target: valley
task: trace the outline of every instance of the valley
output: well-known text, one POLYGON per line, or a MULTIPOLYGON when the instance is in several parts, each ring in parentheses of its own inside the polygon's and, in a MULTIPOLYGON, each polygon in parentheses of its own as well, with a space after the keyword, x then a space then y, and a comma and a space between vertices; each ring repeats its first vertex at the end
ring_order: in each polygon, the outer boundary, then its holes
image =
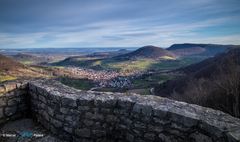
MULTIPOLYGON (((47 79, 46 86, 50 86, 51 82, 56 82, 52 84, 60 84, 64 86, 57 89, 65 88, 66 90, 61 92, 70 91, 70 96, 72 91, 78 91, 83 92, 83 98, 88 96, 89 93, 96 93, 96 97, 105 97, 101 94, 120 94, 126 97, 137 94, 145 99, 141 100, 149 103, 146 97, 154 97, 161 96, 160 100, 169 98, 173 100, 184 101, 179 104, 189 103, 220 110, 235 117, 240 117, 239 102, 239 86, 240 74, 239 70, 240 60, 240 50, 239 46, 220 46, 226 50, 214 51, 210 48, 211 52, 206 49, 202 50, 196 49, 195 44, 191 47, 179 45, 170 47, 171 50, 153 46, 145 46, 132 51, 124 50, 120 50, 107 52, 105 51, 87 54, 73 55, 72 54, 61 57, 62 51, 57 53, 57 50, 51 55, 45 56, 35 52, 31 53, 4 54, 0 55, 0 84, 6 84, 15 81, 22 81, 27 80, 38 81, 43 81, 47 79), (52 61, 47 59, 51 56, 52 61), (176 47, 173 51, 172 47, 176 47), (206 52, 207 54, 201 53, 206 52)), ((59 138, 47 133, 48 137, 42 137, 47 140, 49 136, 53 139, 59 138)), ((168 106, 164 105, 164 111, 168 106)), ((5 88, 0 91, 6 91, 5 88)), ((39 97, 44 101, 46 99, 39 97)), ((24 119, 18 121, 26 121, 24 119)), ((49 111, 49 108, 45 110, 49 111)), ((20 123, 17 121, 14 123, 20 123)))
MULTIPOLYGON (((6 69, 11 72, 7 74, 2 74, 0 80, 1 82, 9 80, 19 79, 28 77, 39 78, 43 77, 46 78, 52 78, 60 81, 65 84, 82 90, 103 91, 133 93, 137 93, 145 95, 154 94, 153 87, 161 84, 168 80, 171 80, 183 75, 173 71, 179 68, 182 68, 191 64, 199 62, 218 53, 220 53, 232 47, 228 45, 224 46, 220 45, 188 44, 176 44, 165 49, 153 46, 145 46, 140 48, 118 49, 113 50, 103 49, 97 49, 87 52, 86 49, 67 49, 69 50, 61 49, 43 49, 21 50, 17 52, 14 50, 8 50, 2 53, 10 60, 13 62, 20 62, 19 65, 23 66, 25 70, 16 74, 15 75, 11 68, 6 69), (212 50, 213 47, 218 50, 212 50)), ((20 67, 16 66, 13 68, 17 69, 20 67)), ((8 65, 13 63, 4 63, 8 65)))

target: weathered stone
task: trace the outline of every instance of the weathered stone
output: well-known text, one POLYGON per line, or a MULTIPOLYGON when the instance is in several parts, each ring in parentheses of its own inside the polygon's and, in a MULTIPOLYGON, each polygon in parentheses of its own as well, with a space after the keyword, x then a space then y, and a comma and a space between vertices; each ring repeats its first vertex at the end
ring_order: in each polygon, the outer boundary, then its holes
POLYGON ((130 118, 126 117, 121 117, 121 119, 122 123, 128 126, 130 126, 133 122, 130 118))
POLYGON ((91 137, 90 133, 91 135, 90 129, 84 128, 82 129, 77 129, 75 130, 75 134, 80 137, 84 137, 87 138, 91 137))
POLYGON ((95 106, 103 108, 110 108, 115 107, 117 100, 114 100, 114 97, 110 95, 103 95, 101 96, 97 96, 94 101, 95 106))
POLYGON ((69 110, 70 109, 64 108, 60 108, 60 112, 64 114, 68 114, 69 110))
POLYGON ((92 126, 94 123, 94 121, 89 120, 86 119, 82 122, 87 126, 92 126))
POLYGON ((164 119, 167 115, 167 111, 166 111, 159 109, 155 109, 153 112, 154 116, 156 116, 161 119, 164 119))
POLYGON ((0 119, 4 117, 3 110, 3 108, 0 108, 0 119))
POLYGON ((106 117, 106 121, 112 123, 117 121, 117 117, 113 115, 107 115, 106 117))
POLYGON ((7 106, 12 106, 16 105, 20 103, 20 98, 12 98, 14 99, 9 99, 7 103, 9 105, 7 106))
POLYGON ((47 103, 46 99, 43 95, 39 95, 39 100, 43 102, 43 103, 47 103))
POLYGON ((42 114, 44 118, 48 121, 50 121, 50 118, 47 112, 45 110, 42 114))
POLYGON ((94 102, 93 97, 94 99, 95 95, 91 95, 87 94, 88 95, 84 96, 85 97, 77 100, 77 104, 80 106, 94 106, 94 102))
POLYGON ((170 137, 169 137, 165 135, 160 133, 158 136, 159 137, 161 141, 166 142, 171 142, 171 141, 170 137))
POLYGON ((69 98, 65 97, 61 99, 62 105, 64 107, 77 107, 77 105, 76 100, 69 98))
POLYGON ((141 113, 142 109, 144 106, 141 104, 135 104, 133 107, 133 112, 137 113, 141 113))
POLYGON ((100 122, 95 122, 93 126, 92 124, 92 128, 95 129, 103 129, 103 128, 100 122))
POLYGON ((134 125, 135 128, 144 129, 146 128, 146 125, 143 123, 139 122, 135 122, 134 125))
POLYGON ((57 120, 58 118, 60 121, 64 121, 64 115, 60 114, 56 114, 55 116, 57 120))
POLYGON ((0 96, 0 102, 3 106, 0 106, 0 124, 7 120, 21 117, 21 115, 28 111, 26 99, 29 99, 24 95, 31 95, 30 99, 31 105, 30 112, 38 122, 55 134, 67 141, 93 141, 97 142, 104 141, 117 141, 121 142, 126 141, 135 141, 139 142, 150 141, 169 141, 173 142, 178 141, 228 141, 235 142, 239 141, 240 137, 239 133, 240 123, 239 119, 230 116, 221 112, 210 109, 171 100, 155 96, 143 96, 135 94, 107 93, 86 92, 73 89, 51 80, 47 81, 43 80, 38 80, 30 83, 30 90, 16 89, 0 96), (6 98, 2 104, 2 98, 6 98), (6 106, 10 104, 12 107, 6 106), (13 101, 19 99, 19 101, 13 101), (48 103, 43 103, 45 101, 48 103))
POLYGON ((192 134, 188 137, 192 138, 195 142, 212 142, 211 138, 203 134, 197 132, 192 134))
POLYGON ((54 111, 51 107, 47 107, 48 114, 51 116, 54 116, 54 111))
POLYGON ((78 106, 78 110, 81 111, 87 111, 91 108, 88 106, 78 106))
POLYGON ((153 141, 154 139, 155 141, 155 134, 153 133, 145 133, 144 136, 145 139, 153 141))
POLYGON ((230 132, 227 134, 229 141, 236 141, 236 140, 240 141, 240 129, 235 129, 237 130, 234 130, 230 132))
POLYGON ((0 107, 6 106, 7 105, 6 100, 8 100, 4 97, 0 97, 0 107))
POLYGON ((171 121, 169 120, 164 120, 154 117, 153 119, 154 123, 156 123, 158 125, 165 125, 171 123, 171 121))
POLYGON ((134 140, 134 135, 133 135, 129 133, 127 133, 126 136, 126 140, 130 142, 133 142, 134 140))
POLYGON ((85 116, 87 119, 98 120, 103 120, 104 118, 102 114, 94 113, 87 112, 85 115, 85 116))
POLYGON ((70 124, 74 125, 76 123, 74 121, 76 120, 76 116, 74 116, 68 115, 67 117, 66 115, 64 119, 66 123, 67 122, 70 124))
POLYGON ((38 105, 40 109, 47 109, 47 105, 43 103, 38 102, 40 103, 38 105))
POLYGON ((93 136, 98 137, 102 137, 106 135, 106 132, 102 130, 93 130, 92 132, 93 136))
POLYGON ((57 128, 59 128, 63 126, 63 123, 61 121, 51 118, 51 120, 50 120, 53 125, 57 128))
POLYGON ((139 131, 139 130, 135 128, 133 129, 132 130, 134 134, 134 136, 138 137, 142 137, 143 136, 141 131, 139 131))
POLYGON ((124 100, 118 100, 118 102, 117 103, 119 108, 120 108, 129 109, 127 110, 131 109, 134 104, 133 102, 124 100))
POLYGON ((71 134, 73 132, 73 128, 64 126, 63 129, 67 132, 71 134))
POLYGON ((7 116, 11 116, 17 112, 17 106, 14 106, 10 107, 6 107, 5 110, 5 115, 7 116))
POLYGON ((108 114, 109 114, 113 111, 111 109, 107 108, 101 108, 100 112, 101 110, 101 113, 108 114))
POLYGON ((148 125, 148 131, 160 133, 161 132, 164 130, 163 126, 159 125, 148 125))
POLYGON ((53 126, 54 125, 50 125, 46 127, 49 127, 50 131, 54 134, 57 135, 58 133, 58 129, 53 126))
POLYGON ((127 129, 127 126, 122 124, 120 124, 117 126, 121 129, 127 129))

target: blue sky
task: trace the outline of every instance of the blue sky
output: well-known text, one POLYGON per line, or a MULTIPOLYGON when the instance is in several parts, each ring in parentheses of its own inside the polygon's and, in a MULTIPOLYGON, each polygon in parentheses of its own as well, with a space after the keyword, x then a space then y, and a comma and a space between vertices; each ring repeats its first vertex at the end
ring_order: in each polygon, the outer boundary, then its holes
POLYGON ((140 47, 146 45, 154 45, 162 47, 167 47, 175 43, 206 43, 229 44, 240 44, 240 0, 0 0, 0 48, 30 48, 53 47, 140 47))

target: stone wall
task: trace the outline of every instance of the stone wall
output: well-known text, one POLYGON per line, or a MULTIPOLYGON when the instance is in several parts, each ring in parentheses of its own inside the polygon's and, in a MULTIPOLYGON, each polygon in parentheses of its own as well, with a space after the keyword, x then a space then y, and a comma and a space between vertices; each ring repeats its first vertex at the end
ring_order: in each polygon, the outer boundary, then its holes
POLYGON ((19 81, 17 82, 7 82, 3 84, 0 84, 0 125, 4 123, 9 120, 12 120, 20 118, 25 116, 29 114, 28 107, 27 99, 29 98, 27 95, 28 91, 27 86, 27 82, 23 81, 19 81))
POLYGON ((54 81, 46 80, 37 80, 39 81, 34 81, 29 84, 29 93, 31 96, 31 105, 32 113, 35 119, 54 134, 68 141, 85 142, 125 141, 134 142, 188 142, 235 142, 240 141, 240 120, 222 112, 200 106, 179 102, 156 96, 144 96, 133 94, 86 92, 73 89, 54 81))

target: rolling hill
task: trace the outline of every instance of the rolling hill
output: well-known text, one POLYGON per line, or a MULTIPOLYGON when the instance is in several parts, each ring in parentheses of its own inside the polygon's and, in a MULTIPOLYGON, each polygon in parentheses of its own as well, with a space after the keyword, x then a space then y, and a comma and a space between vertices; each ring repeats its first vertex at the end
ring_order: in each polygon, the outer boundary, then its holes
POLYGON ((191 56, 189 55, 207 56, 207 57, 216 55, 216 54, 224 52, 229 49, 235 47, 235 45, 227 45, 209 44, 199 44, 186 43, 182 44, 174 44, 168 48, 167 49, 167 50, 172 52, 179 56, 191 56))
POLYGON ((13 60, 13 59, 10 58, 0 54, 0 71, 14 71, 20 69, 26 69, 26 67, 22 64, 18 62, 13 60))
POLYGON ((114 59, 122 59, 120 60, 124 59, 126 60, 135 59, 143 58, 158 59, 175 59, 176 57, 172 52, 159 47, 153 46, 149 45, 151 46, 145 46, 138 49, 132 52, 118 56, 114 57, 114 59))
POLYGON ((112 57, 117 56, 131 52, 129 51, 131 50, 124 49, 120 49, 116 51, 106 52, 96 52, 86 55, 86 57, 95 57, 104 58, 108 58, 112 57))
POLYGON ((185 75, 177 79, 168 81, 154 88, 156 95, 162 96, 178 100, 210 107, 224 111, 240 118, 239 111, 240 103, 239 105, 240 91, 240 48, 236 48, 228 51, 228 52, 220 54, 214 57, 207 59, 195 64, 176 70, 178 72, 185 74, 185 75))
POLYGON ((46 75, 44 75, 31 68, 28 66, 22 64, 16 61, 11 58, 0 54, 0 82, 6 81, 9 80, 14 80, 20 78, 38 77, 46 77, 46 75))
MULTIPOLYGON (((109 55, 104 57, 94 56, 86 56, 84 57, 80 56, 70 57, 62 61, 51 64, 51 65, 58 66, 74 66, 99 70, 115 70, 120 71, 126 73, 131 73, 141 71, 145 71, 149 69, 156 68, 156 64, 160 67, 160 69, 162 65, 158 65, 159 64, 163 64, 166 62, 170 62, 175 61, 176 57, 173 53, 164 49, 158 47, 152 46, 145 46, 143 47, 138 49, 134 51, 130 52, 127 50, 119 50, 118 56, 114 51, 114 54, 112 54, 117 56, 111 56, 109 55)), ((178 62, 177 60, 176 63, 178 62)))
POLYGON ((45 57, 42 57, 30 54, 24 53, 19 53, 17 54, 8 56, 14 59, 16 61, 20 62, 24 64, 32 64, 30 65, 34 64, 37 65, 35 64, 45 63, 43 62, 48 62, 51 60, 45 57))

